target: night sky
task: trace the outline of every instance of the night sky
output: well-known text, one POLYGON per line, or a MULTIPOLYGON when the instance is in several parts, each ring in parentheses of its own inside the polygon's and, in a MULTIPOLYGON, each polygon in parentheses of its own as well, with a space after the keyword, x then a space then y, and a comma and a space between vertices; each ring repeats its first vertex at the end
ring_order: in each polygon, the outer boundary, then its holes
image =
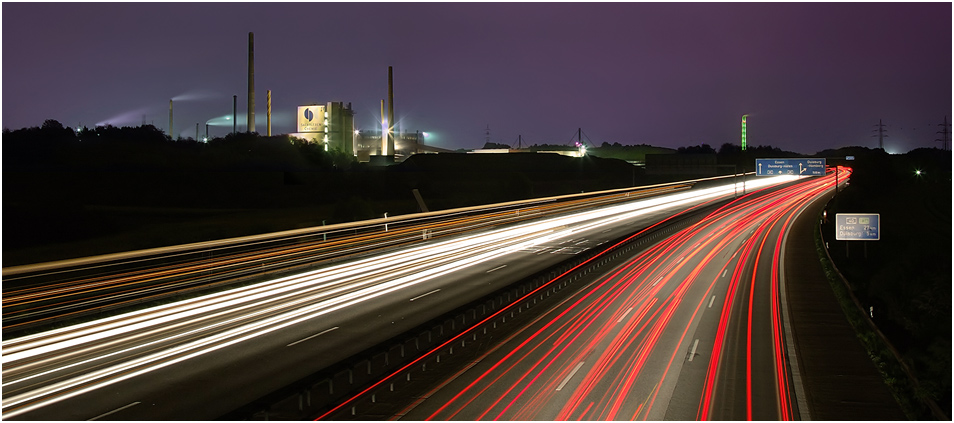
POLYGON ((525 144, 570 144, 581 127, 587 141, 672 147, 739 142, 741 114, 748 113, 748 143, 810 154, 826 148, 856 145, 878 147, 874 129, 880 118, 887 126, 886 148, 890 153, 937 145, 939 124, 952 113, 952 4, 946 3, 598 3, 412 3, 203 3, 2 4, 2 126, 9 129, 37 126, 52 118, 68 126, 138 126, 144 121, 168 130, 168 100, 175 99, 175 133, 193 138, 196 123, 222 123, 209 132, 221 137, 232 129, 222 118, 232 113, 232 95, 237 95, 241 131, 246 109, 248 31, 255 34, 256 130, 265 133, 265 90, 273 90, 273 133, 294 132, 295 106, 336 101, 353 104, 358 128, 376 128, 381 99, 387 99, 387 68, 394 67, 395 115, 398 129, 428 131, 430 144, 448 148, 481 148, 489 125, 491 142, 515 144, 520 134, 525 144))

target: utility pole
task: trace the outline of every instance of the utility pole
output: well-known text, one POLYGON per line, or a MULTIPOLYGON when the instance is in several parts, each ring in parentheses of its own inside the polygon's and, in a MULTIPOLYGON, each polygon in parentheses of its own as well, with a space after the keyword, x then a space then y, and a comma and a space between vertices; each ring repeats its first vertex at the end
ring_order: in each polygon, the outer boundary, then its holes
POLYGON ((949 136, 950 132, 948 128, 951 127, 951 124, 947 122, 947 117, 945 116, 943 124, 937 124, 942 127, 942 130, 937 132, 939 134, 943 134, 943 138, 934 140, 937 142, 942 142, 942 150, 948 150, 948 144, 949 136))
POLYGON ((489 124, 487 124, 486 129, 486 134, 485 145, 490 143, 490 131, 489 124))
POLYGON ((883 138, 889 137, 883 133, 888 132, 884 128, 886 125, 882 123, 882 119, 879 119, 879 124, 875 125, 878 129, 873 130, 873 132, 878 132, 879 144, 879 148, 883 150, 884 150, 883 138))

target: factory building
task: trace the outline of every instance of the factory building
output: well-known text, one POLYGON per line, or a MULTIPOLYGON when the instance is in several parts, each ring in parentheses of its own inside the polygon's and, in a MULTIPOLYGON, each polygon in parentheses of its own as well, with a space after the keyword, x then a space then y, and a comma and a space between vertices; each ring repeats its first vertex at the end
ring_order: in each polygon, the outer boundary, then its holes
MULTIPOLYGON (((365 162, 370 160, 370 156, 381 154, 382 136, 381 128, 358 130, 355 136, 355 150, 359 162, 365 162)), ((402 131, 393 133, 394 145, 394 154, 398 162, 411 155, 424 152, 426 148, 423 144, 423 138, 421 132, 417 131, 413 132, 407 132, 402 131)))
POLYGON ((324 144, 326 152, 335 149, 352 154, 356 153, 355 144, 354 112, 349 102, 346 107, 342 102, 329 102, 323 105, 317 104, 299 106, 297 114, 297 132, 289 134, 292 136, 305 139, 311 142, 324 144))

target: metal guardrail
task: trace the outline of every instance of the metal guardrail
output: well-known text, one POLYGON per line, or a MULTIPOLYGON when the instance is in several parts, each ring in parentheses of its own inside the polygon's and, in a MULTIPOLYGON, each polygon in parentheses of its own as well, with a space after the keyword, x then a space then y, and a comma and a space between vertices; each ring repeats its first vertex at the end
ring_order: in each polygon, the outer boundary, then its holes
POLYGON ((62 321, 133 306, 141 307, 164 298, 215 289, 263 275, 298 270, 331 260, 339 260, 410 243, 537 218, 561 214, 584 208, 687 189, 697 182, 721 178, 717 177, 697 180, 543 198, 392 217, 227 239, 13 267, 4 269, 3 328, 5 335, 62 321))

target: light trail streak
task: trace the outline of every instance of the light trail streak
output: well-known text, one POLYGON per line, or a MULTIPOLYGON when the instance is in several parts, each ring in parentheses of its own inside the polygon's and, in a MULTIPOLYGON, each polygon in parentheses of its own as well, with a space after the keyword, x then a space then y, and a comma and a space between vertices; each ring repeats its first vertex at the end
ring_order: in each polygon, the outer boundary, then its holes
MULTIPOLYGON (((514 252, 642 215, 689 205, 731 195, 736 187, 730 185, 691 192, 672 194, 514 225, 396 251, 262 283, 3 342, 3 418, 12 418, 36 409, 228 347, 349 307, 357 305, 514 252)), ((775 184, 787 179, 779 178, 747 184, 751 187, 775 184)))
POLYGON ((186 245, 8 268, 2 269, 7 282, 29 278, 59 275, 67 280, 57 283, 44 282, 34 287, 5 289, 3 299, 4 331, 87 313, 105 305, 113 307, 164 296, 177 289, 199 289, 216 285, 242 274, 293 265, 380 248, 404 245, 418 240, 422 232, 433 238, 480 229, 488 226, 519 222, 555 214, 688 189, 691 184, 676 184, 642 188, 636 192, 612 190, 599 197, 579 198, 580 194, 414 215, 392 217, 390 223, 402 226, 389 232, 377 232, 379 220, 369 221, 366 226, 343 224, 186 245), (114 265, 142 265, 161 259, 160 264, 174 260, 175 264, 147 267, 141 270, 116 272, 108 270, 114 265), (71 270, 55 270, 71 266, 84 266, 71 271, 95 271, 104 275, 70 280, 71 270), (245 248, 258 247, 252 252, 230 253, 228 249, 236 246, 245 248), (372 230, 370 234, 350 236, 338 234, 345 231, 372 230), (193 255, 198 251, 202 256, 220 254, 213 259, 189 259, 190 250, 193 255), (317 230, 322 237, 320 241, 308 241, 307 237, 315 238, 317 230), (277 243, 294 245, 269 246, 277 243), (34 275, 23 275, 30 272, 41 272, 34 275), (324 240, 329 234, 334 237, 330 240, 324 240), (429 219, 443 219, 432 223, 429 219))
POLYGON ((693 363, 700 362, 704 371, 697 386, 701 395, 696 419, 790 419, 794 416, 781 321, 778 279, 781 242, 797 211, 834 188, 834 175, 810 179, 774 191, 748 194, 712 213, 709 217, 640 253, 561 304, 548 320, 494 361, 493 365, 477 374, 464 386, 452 387, 454 393, 422 418, 429 420, 478 420, 486 418, 513 420, 605 420, 662 418, 666 411, 654 410, 659 402, 667 404, 683 364, 679 360, 689 349, 693 363), (742 384, 742 414, 713 415, 712 408, 716 403, 731 410, 731 383, 738 379, 742 384), (711 337, 690 336, 723 289, 725 297, 722 306, 711 310, 714 332, 711 337), (741 378, 735 378, 732 362, 742 360, 741 378), (773 403, 766 402, 767 386, 775 393, 773 403), (754 386, 759 386, 760 403, 755 404, 754 386), (756 355, 756 346, 767 355, 756 355), (741 337, 732 332, 741 327, 741 337), (623 319, 635 309, 633 318, 623 319), (741 350, 734 345, 741 338, 741 350))

